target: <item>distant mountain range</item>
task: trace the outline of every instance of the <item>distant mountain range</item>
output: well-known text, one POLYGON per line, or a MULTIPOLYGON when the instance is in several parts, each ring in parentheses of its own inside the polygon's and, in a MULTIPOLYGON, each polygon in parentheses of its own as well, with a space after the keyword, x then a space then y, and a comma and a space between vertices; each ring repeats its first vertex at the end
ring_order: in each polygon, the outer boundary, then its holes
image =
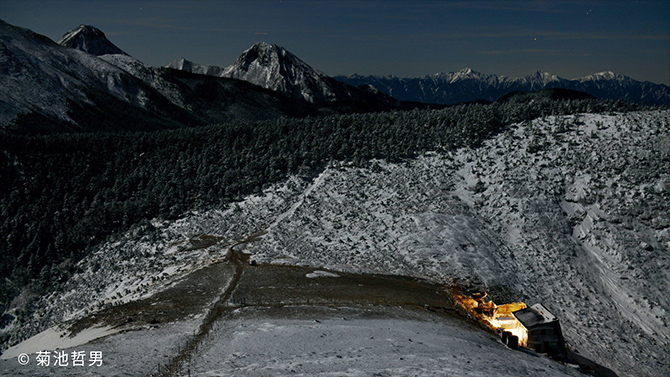
POLYGON ((95 27, 82 25, 64 34, 58 44, 45 36, 0 21, 0 130, 15 132, 36 132, 146 130, 187 127, 235 121, 244 121, 341 113, 399 110, 418 108, 439 108, 448 104, 486 100, 491 101, 511 91, 535 91, 548 88, 564 88, 586 92, 599 98, 627 100, 647 104, 670 105, 670 90, 668 86, 638 81, 611 73, 602 73, 575 80, 567 80, 541 72, 522 78, 482 74, 468 69, 457 72, 412 79, 403 79, 391 76, 339 76, 335 79, 312 67, 281 46, 260 42, 243 52, 233 64, 225 68, 198 64, 184 59, 175 60, 166 67, 151 67, 132 57, 108 40, 104 33, 95 27))
POLYGON ((637 81, 629 77, 609 72, 603 72, 576 79, 564 79, 546 72, 539 71, 521 78, 482 73, 466 68, 457 72, 441 73, 414 78, 401 78, 394 76, 363 76, 355 74, 348 76, 335 76, 334 78, 351 85, 372 85, 387 94, 399 100, 413 101, 442 104, 451 104, 481 100, 494 101, 501 96, 511 91, 535 91, 552 88, 570 89, 587 93, 601 99, 622 100, 650 105, 670 105, 670 87, 666 85, 637 81))
POLYGON ((313 68, 293 54, 282 47, 260 41, 247 50, 231 65, 225 68, 198 64, 181 58, 170 63, 167 67, 193 73, 244 80, 265 88, 281 92, 293 98, 302 99, 311 103, 323 103, 355 99, 357 89, 336 80, 313 68))
POLYGON ((345 104, 359 110, 361 104, 366 104, 374 109, 381 109, 415 107, 421 107, 420 104, 404 104, 397 100, 368 85, 358 85, 354 86, 338 81, 309 65, 287 50, 280 46, 263 42, 258 42, 241 54, 232 65, 224 68, 215 66, 203 65, 181 58, 170 63, 165 67, 191 73, 243 80, 267 89, 273 90, 285 94, 291 98, 315 104, 345 104))
POLYGON ((26 29, 0 22, 0 130, 15 132, 57 132, 135 130, 152 130, 195 126, 233 121, 247 121, 339 113, 379 111, 420 107, 424 105, 402 103, 368 86, 356 88, 333 79, 314 69, 281 47, 260 42, 243 53, 237 61, 223 72, 182 61, 175 69, 148 66, 129 55, 109 41, 103 32, 92 26, 82 25, 66 33, 58 44, 46 37, 26 29))

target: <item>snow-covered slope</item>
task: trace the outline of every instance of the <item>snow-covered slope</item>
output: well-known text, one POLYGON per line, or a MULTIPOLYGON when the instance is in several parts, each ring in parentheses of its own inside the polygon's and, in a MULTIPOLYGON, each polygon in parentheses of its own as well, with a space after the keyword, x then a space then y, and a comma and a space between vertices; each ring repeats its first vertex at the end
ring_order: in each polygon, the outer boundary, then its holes
POLYGON ((124 54, 106 54, 98 56, 99 58, 122 69, 151 86, 177 106, 185 107, 184 99, 184 95, 178 86, 162 77, 160 70, 154 67, 148 66, 134 57, 124 54))
POLYGON ((221 123, 234 120, 256 120, 292 116, 303 116, 317 112, 309 104, 296 101, 284 95, 238 80, 188 74, 164 68, 151 67, 113 47, 99 30, 89 27, 81 27, 67 34, 62 46, 39 34, 0 21, 0 125, 0 129, 18 133, 106 130, 151 130, 221 123), (108 46, 93 50, 98 56, 87 52, 93 46, 108 46))
POLYGON ((241 54, 235 62, 226 68, 198 64, 181 58, 170 63, 166 67, 192 73, 237 79, 246 81, 264 88, 282 93, 292 98, 300 99, 312 103, 326 103, 338 101, 354 101, 361 100, 374 102, 388 102, 388 98, 384 95, 372 95, 368 92, 362 91, 334 79, 309 65, 287 50, 280 46, 263 42, 258 42, 241 54))
POLYGON ((301 97, 310 102, 329 102, 337 100, 336 89, 332 87, 336 82, 320 71, 316 70, 282 47, 260 41, 247 50, 230 66, 224 70, 220 76, 244 80, 269 89, 287 93, 292 96, 301 97))
POLYGON ((0 128, 11 126, 20 118, 23 131, 30 131, 31 127, 56 130, 53 124, 57 122, 59 130, 98 129, 126 128, 128 122, 145 123, 146 128, 162 128, 175 126, 172 121, 160 117, 162 112, 178 114, 182 111, 171 104, 157 92, 141 80, 120 68, 86 52, 61 46, 47 38, 28 30, 0 21, 0 69, 3 73, 0 77, 0 128), (114 121, 110 119, 113 113, 114 121))
POLYGON ((551 117, 514 125, 477 149, 464 149, 446 155, 430 154, 398 165, 377 160, 367 168, 333 164, 312 181, 295 177, 266 191, 263 196, 252 196, 226 210, 197 213, 176 222, 155 222, 152 228, 135 228, 115 241, 107 243, 80 263, 81 273, 71 278, 65 291, 43 299, 35 318, 52 319, 41 323, 39 329, 109 302, 131 300, 160 288, 164 283, 149 276, 177 276, 219 258, 227 242, 200 249, 191 247, 205 234, 234 242, 256 232, 265 232, 261 240, 243 247, 259 262, 308 265, 347 271, 399 274, 488 289, 495 300, 524 299, 530 304, 541 302, 560 318, 568 346, 625 376, 656 376, 670 373, 670 302, 666 293, 670 288, 670 168, 670 111, 640 113, 551 117))
POLYGON ((467 102, 481 99, 493 101, 504 94, 513 91, 535 91, 548 88, 561 88, 582 91, 602 99, 624 100, 651 105, 670 105, 670 89, 667 85, 636 81, 629 77, 608 72, 603 72, 576 79, 565 79, 549 73, 540 71, 524 77, 513 77, 476 72, 469 68, 457 72, 443 73, 415 78, 400 78, 393 76, 363 76, 355 74, 348 76, 335 76, 336 79, 354 86, 369 84, 400 100, 448 104, 467 102))

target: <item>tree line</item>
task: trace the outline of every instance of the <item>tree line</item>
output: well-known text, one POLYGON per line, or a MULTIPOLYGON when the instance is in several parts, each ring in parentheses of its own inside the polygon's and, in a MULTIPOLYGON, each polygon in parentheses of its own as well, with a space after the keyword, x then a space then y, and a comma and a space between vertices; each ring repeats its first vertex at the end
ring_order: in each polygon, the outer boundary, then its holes
POLYGON ((641 106, 627 103, 595 100, 525 103, 505 103, 460 105, 438 110, 339 115, 298 119, 284 118, 271 121, 243 122, 195 128, 153 132, 77 133, 34 136, 20 135, 3 135, 0 145, 0 251, 0 305, 5 307, 28 285, 38 294, 54 289, 76 270, 76 262, 109 236, 140 223, 150 227, 149 220, 155 218, 176 219, 189 211, 221 207, 255 193, 291 174, 315 175, 333 160, 348 161, 362 166, 371 159, 403 160, 427 151, 451 150, 465 146, 476 147, 509 124, 548 115, 641 110, 641 106))

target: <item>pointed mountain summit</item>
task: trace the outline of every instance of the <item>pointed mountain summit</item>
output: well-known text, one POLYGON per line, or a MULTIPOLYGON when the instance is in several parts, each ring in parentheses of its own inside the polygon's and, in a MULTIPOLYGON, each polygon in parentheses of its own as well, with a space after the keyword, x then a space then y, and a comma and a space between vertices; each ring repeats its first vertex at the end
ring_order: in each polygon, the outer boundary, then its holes
POLYGON ((129 55, 109 41, 102 31, 92 26, 83 24, 78 27, 64 34, 60 41, 57 43, 63 46, 80 50, 96 56, 115 54, 129 55))
MULTIPOLYGON (((245 81, 269 90, 281 93, 289 98, 316 104, 327 104, 331 111, 380 111, 403 106, 395 99, 367 86, 360 88, 341 82, 312 67, 284 48, 280 46, 263 42, 258 42, 241 54, 232 65, 225 68, 198 64, 183 58, 176 59, 165 67, 168 68, 198 74, 245 81)), ((420 106, 414 103, 406 106, 420 106)))
POLYGON ((555 75, 539 70, 534 73, 526 76, 522 78, 523 82, 530 87, 530 91, 534 91, 543 89, 547 87, 547 85, 563 81, 564 80, 555 75))
POLYGON ((465 68, 457 72, 452 73, 448 74, 450 75, 449 81, 454 81, 470 79, 474 79, 478 78, 482 76, 482 73, 475 71, 468 67, 465 68))
MULTIPOLYGON (((182 122, 196 122, 187 110, 178 107, 149 85, 125 70, 96 56, 57 44, 48 37, 0 21, 0 44, 2 48, 0 61, 0 106, 0 130, 10 130, 14 132, 52 132, 132 130, 136 129, 151 130, 180 127, 182 122)), ((127 57, 125 54, 108 55, 127 57)))
POLYGON ((241 54, 239 58, 220 75, 224 77, 244 80, 268 89, 282 92, 292 97, 302 98, 311 103, 318 103, 331 102, 344 99, 349 99, 342 87, 341 83, 331 78, 325 74, 313 68, 293 54, 280 46, 263 42, 259 42, 241 54), (342 98, 343 93, 346 98, 342 98))

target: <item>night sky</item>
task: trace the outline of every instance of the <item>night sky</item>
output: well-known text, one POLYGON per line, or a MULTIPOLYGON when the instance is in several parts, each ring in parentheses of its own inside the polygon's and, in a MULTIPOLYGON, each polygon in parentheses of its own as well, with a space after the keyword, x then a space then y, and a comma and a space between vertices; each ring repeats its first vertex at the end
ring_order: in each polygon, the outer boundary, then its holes
POLYGON ((9 23, 31 29, 58 41, 62 34, 82 24, 93 25, 103 30, 111 41, 131 55, 150 65, 163 66, 180 56, 202 64, 226 66, 255 42, 264 41, 283 46, 314 67, 330 75, 354 73, 414 77, 441 72, 456 71, 466 67, 485 73, 524 76, 539 70, 549 72, 565 78, 576 78, 603 71, 611 71, 643 81, 670 84, 670 1, 313 1, 61 1, 0 0, 0 18, 9 23))

